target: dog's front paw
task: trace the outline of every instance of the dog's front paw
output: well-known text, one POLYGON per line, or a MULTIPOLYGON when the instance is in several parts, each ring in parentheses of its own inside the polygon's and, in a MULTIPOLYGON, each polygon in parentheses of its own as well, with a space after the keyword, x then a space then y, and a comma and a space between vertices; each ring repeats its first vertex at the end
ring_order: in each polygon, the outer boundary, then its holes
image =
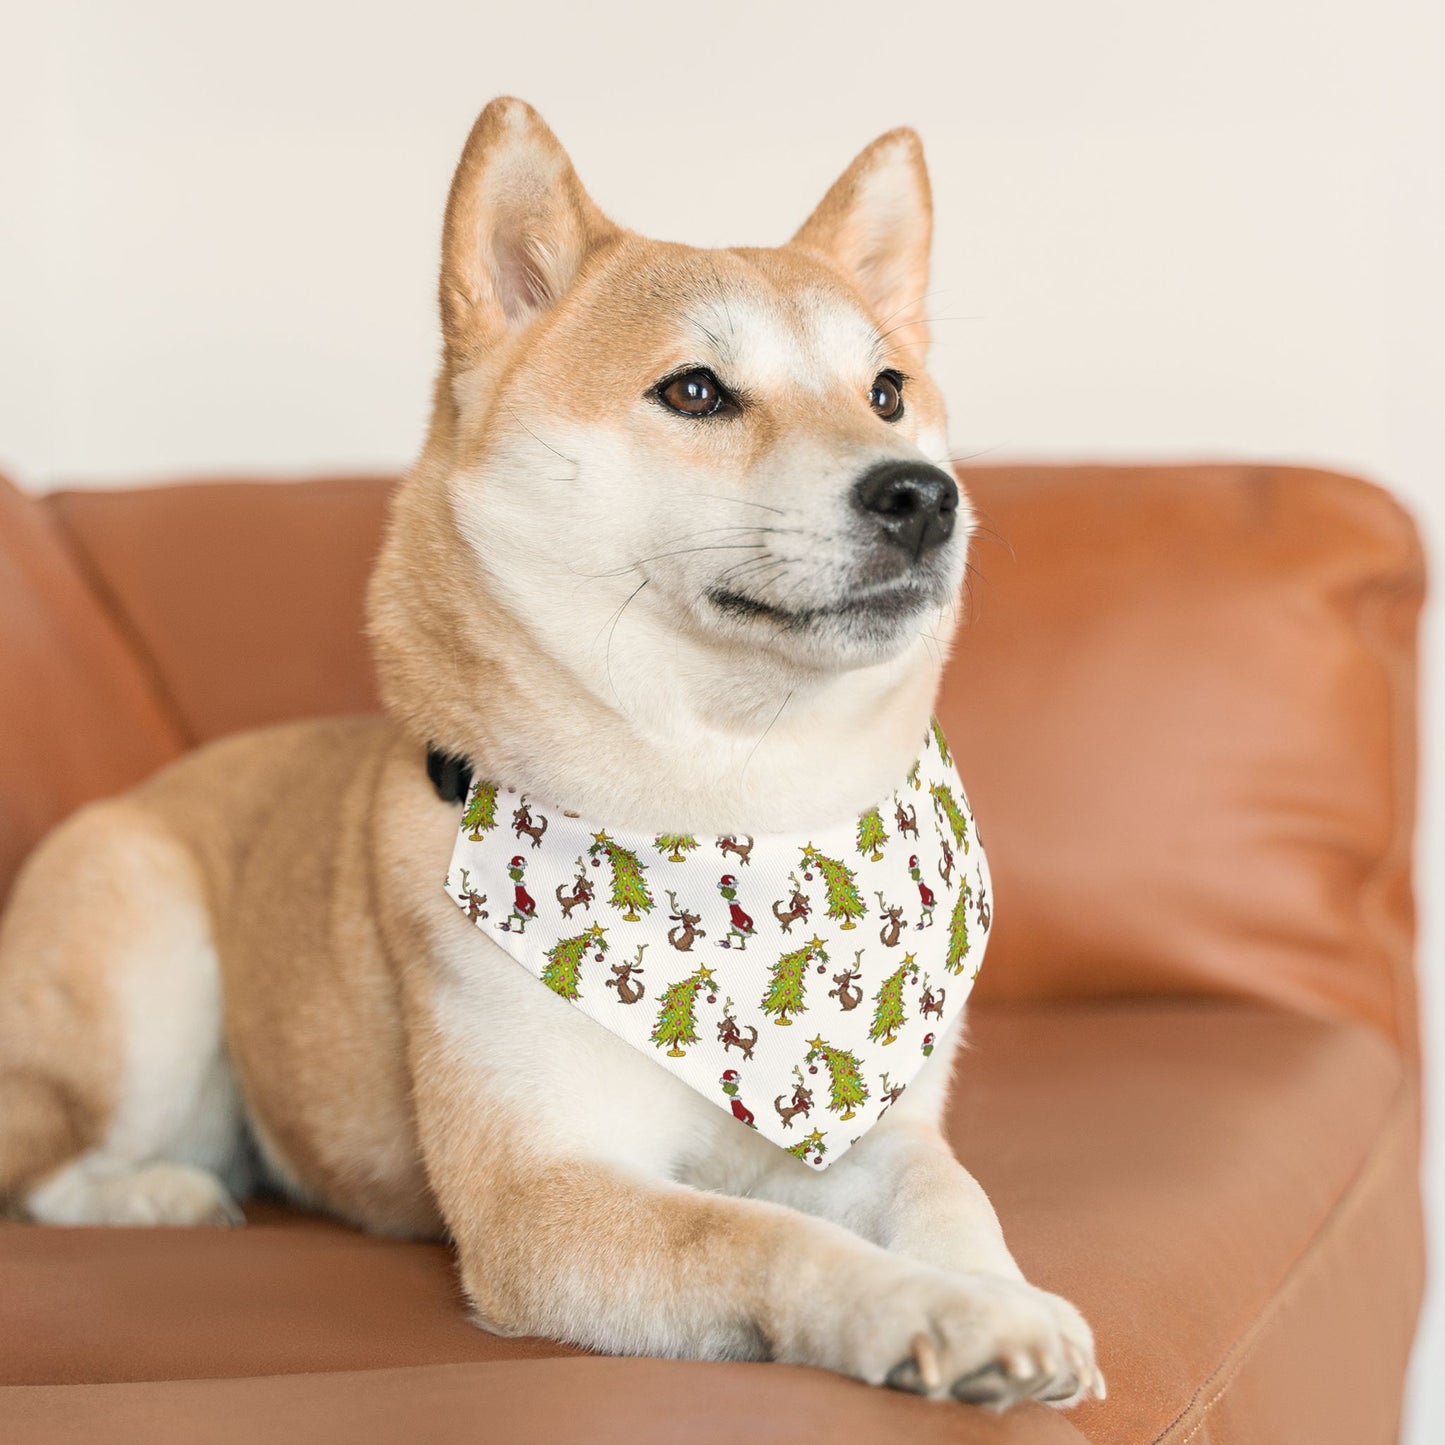
POLYGON ((864 1379, 913 1392, 1002 1408, 1030 1398, 1064 1408, 1090 1395, 1104 1398, 1104 1380, 1095 1362, 1091 1330, 1076 1309, 1066 1301, 1018 1280, 983 1274, 951 1275, 920 1269, 856 1310, 850 1332, 857 1373, 864 1379))

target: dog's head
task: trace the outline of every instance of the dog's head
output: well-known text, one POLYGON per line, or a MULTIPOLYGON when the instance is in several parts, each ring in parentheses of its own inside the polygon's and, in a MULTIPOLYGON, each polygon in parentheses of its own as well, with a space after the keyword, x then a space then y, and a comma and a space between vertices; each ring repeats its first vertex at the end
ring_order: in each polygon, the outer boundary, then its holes
MULTIPOLYGON (((478 587, 568 669, 590 675, 620 626, 646 631, 649 645, 621 649, 655 669, 665 653, 724 658, 735 676, 744 657, 777 674, 819 677, 875 666, 947 638, 972 519, 946 462, 944 404, 926 369, 925 299, 931 226, 930 188, 917 136, 905 129, 883 135, 857 157, 792 239, 779 248, 707 250, 647 240, 610 222, 588 198, 558 141, 531 108, 513 99, 489 104, 472 131, 453 181, 445 222, 441 290, 444 355, 430 440, 416 474, 443 482, 450 518, 466 555, 444 558, 452 588, 478 587)), ((373 628, 386 662, 385 608, 402 600, 384 585, 373 593, 373 628)))

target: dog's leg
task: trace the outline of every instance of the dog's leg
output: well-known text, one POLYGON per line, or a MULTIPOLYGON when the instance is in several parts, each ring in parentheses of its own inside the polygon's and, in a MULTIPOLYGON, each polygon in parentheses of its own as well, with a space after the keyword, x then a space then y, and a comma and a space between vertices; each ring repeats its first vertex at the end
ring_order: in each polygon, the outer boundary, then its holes
MULTIPOLYGON (((701 1358, 768 1358, 811 1365, 932 1395, 974 1397, 991 1372, 1007 1372, 1011 1398, 1047 1394, 1066 1368, 1057 1309, 1043 1293, 992 1272, 954 1273, 885 1249, 834 1223, 770 1201, 697 1190, 665 1177, 673 1144, 685 1148, 692 1127, 686 1103, 673 1118, 635 1111, 634 1088, 657 1092, 648 1060, 628 1064, 628 1046, 582 1035, 563 1010, 544 1010, 552 1025, 544 1035, 513 1029, 484 1048, 455 1048, 435 1033, 413 1053, 419 1129, 430 1178, 459 1253, 462 1278, 479 1323, 500 1334, 544 1334, 604 1351, 701 1358), (592 1087, 605 1069, 609 1091, 592 1087)), ((510 988, 500 974, 478 989, 479 1014, 496 1018, 510 988)))
POLYGON ((1054 1317, 1059 1351, 1041 1363, 1050 1377, 1042 1385, 1033 1377, 1031 1361, 1004 1356, 959 1393, 982 1403, 1008 1403, 1025 1393, 1057 1404, 1071 1404, 1091 1393, 1103 1398, 1104 1380, 1095 1362, 1092 1333, 1077 1309, 1066 1300, 1028 1284, 1007 1246, 996 1213, 984 1190, 954 1156, 938 1129, 948 1078, 947 1062, 954 1039, 945 1039, 937 1064, 918 1077, 901 1099, 843 1157, 819 1175, 800 1169, 790 1160, 778 1161, 754 1190, 755 1195, 821 1216, 904 1258, 960 1276, 990 1275, 1036 1297, 1054 1317))
POLYGON ((191 852, 148 809, 120 800, 83 809, 47 839, 21 875, 0 936, 0 1194, 35 1221, 71 1224, 235 1223, 241 1216, 217 1171, 243 1168, 241 1110, 222 1047, 218 968, 201 877, 191 852))
POLYGON ((1065 1361, 1056 1313, 1046 1295, 992 1274, 953 1275, 884 1250, 832 1223, 765 1201, 712 1194, 593 1162, 539 1158, 524 1146, 502 1151, 492 1141, 459 1138, 458 1171, 429 1160, 459 1253, 463 1282, 479 1324, 500 1334, 544 1334, 610 1352, 713 1359, 771 1359, 808 1364, 922 1393, 982 1399, 981 1380, 1006 1378, 1010 1400, 1056 1392, 1065 1361))

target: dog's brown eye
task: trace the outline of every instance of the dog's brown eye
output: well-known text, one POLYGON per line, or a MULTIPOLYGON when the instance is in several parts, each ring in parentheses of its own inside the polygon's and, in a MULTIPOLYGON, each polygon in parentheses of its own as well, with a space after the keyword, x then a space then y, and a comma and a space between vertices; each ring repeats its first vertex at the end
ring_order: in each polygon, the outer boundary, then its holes
POLYGON ((903 409, 902 394, 902 377, 896 373, 884 371, 874 379, 869 398, 870 404, 875 413, 885 420, 892 421, 901 415, 903 409))
POLYGON ((715 413, 723 403, 723 392, 716 378, 707 370, 697 369, 674 377, 661 388, 658 395, 662 402, 673 411, 690 416, 706 416, 715 413))

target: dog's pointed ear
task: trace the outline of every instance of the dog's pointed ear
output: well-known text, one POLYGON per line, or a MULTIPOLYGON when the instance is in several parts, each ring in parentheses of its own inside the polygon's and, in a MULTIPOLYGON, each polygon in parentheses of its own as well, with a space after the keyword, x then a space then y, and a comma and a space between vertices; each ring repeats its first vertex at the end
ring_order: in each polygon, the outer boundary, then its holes
POLYGON ((555 304, 572 284, 591 250, 620 234, 587 196, 564 149, 537 113, 522 100, 500 97, 487 105, 473 126, 451 184, 445 219, 440 287, 442 329, 448 359, 460 367, 471 364, 506 337, 555 304))
POLYGON ((849 272, 879 322, 891 328, 908 326, 906 341, 921 352, 927 344, 922 305, 927 288, 932 227, 932 196, 921 143, 913 129, 899 128, 880 136, 858 155, 789 243, 828 257, 849 272))

